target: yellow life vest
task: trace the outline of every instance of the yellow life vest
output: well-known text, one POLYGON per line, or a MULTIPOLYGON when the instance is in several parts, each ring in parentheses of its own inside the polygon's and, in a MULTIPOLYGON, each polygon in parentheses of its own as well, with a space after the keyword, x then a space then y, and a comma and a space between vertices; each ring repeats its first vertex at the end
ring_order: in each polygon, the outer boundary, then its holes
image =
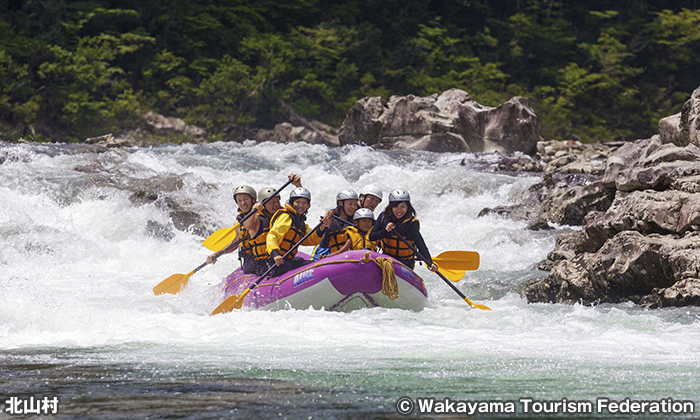
POLYGON ((345 230, 348 238, 352 240, 352 250, 360 250, 365 249, 373 251, 376 251, 377 249, 375 242, 369 240, 369 233, 371 230, 364 234, 360 233, 356 226, 349 226, 345 228, 345 230))
POLYGON ((341 249, 344 245, 348 238, 345 230, 341 229, 342 230, 330 231, 328 234, 328 247, 331 253, 335 252, 341 249))
MULTIPOLYGON (((284 214, 288 214, 292 221, 292 225, 287 231, 279 244, 279 252, 282 256, 288 252, 306 233, 306 225, 297 214, 293 207, 286 203, 285 204, 285 208, 277 211, 270 221, 270 230, 273 228, 280 215, 284 214)), ((296 249, 286 258, 289 260, 293 260, 297 251, 296 249)))
MULTIPOLYGON (((250 232, 240 223, 238 230, 239 239, 242 239, 239 244, 239 257, 243 259, 247 259, 253 256, 252 250, 252 246, 250 236, 250 232)), ((240 222, 245 216, 247 214, 238 209, 237 220, 240 222)))
MULTIPOLYGON (((402 261, 411 260, 414 258, 414 254, 413 250, 396 236, 392 234, 390 237, 382 239, 382 245, 383 253, 402 261)), ((417 218, 411 217, 403 221, 401 225, 398 226, 394 229, 397 229, 411 246, 415 247, 414 241, 407 237, 406 238, 405 232, 407 229, 409 223, 414 222, 419 223, 417 218), (405 228, 402 227, 405 223, 405 228)))
POLYGON ((266 260, 269 256, 267 252, 267 248, 266 244, 267 236, 270 230, 271 223, 271 218, 262 213, 258 213, 257 216, 261 224, 261 229, 259 234, 254 238, 250 239, 251 250, 256 261, 266 260))

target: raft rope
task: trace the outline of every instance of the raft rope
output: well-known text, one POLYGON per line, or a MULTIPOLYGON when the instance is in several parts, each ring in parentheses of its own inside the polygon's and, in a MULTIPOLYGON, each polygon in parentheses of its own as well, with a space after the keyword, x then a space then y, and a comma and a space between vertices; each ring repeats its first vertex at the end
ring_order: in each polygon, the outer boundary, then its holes
POLYGON ((382 293, 392 300, 394 300, 399 297, 399 292, 392 259, 388 257, 378 257, 374 259, 370 258, 370 252, 366 252, 362 261, 365 263, 371 261, 377 264, 382 272, 382 293))
MULTIPOLYGON (((394 265, 397 262, 388 257, 383 257, 371 258, 368 250, 362 259, 347 259, 331 261, 320 261, 311 265, 306 267, 302 272, 324 265, 331 264, 354 262, 365 264, 369 262, 374 262, 380 269, 382 273, 382 293, 393 300, 399 297, 398 285, 395 274, 394 265)), ((280 284, 294 277, 300 272, 285 277, 274 282, 259 284, 258 287, 268 286, 272 286, 276 284, 280 284)), ((230 283, 227 288, 241 280, 249 278, 250 274, 239 278, 230 283)), ((402 263, 398 262, 399 264, 403 265, 402 263)))

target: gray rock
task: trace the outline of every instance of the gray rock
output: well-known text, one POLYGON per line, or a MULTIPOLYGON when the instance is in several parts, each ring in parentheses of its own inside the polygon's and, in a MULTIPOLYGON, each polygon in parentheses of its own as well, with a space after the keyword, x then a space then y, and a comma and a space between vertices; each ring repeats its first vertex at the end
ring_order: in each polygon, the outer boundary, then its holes
POLYGON ((362 143, 379 148, 425 150, 439 152, 498 152, 502 153, 521 152, 532 155, 536 150, 536 144, 539 139, 538 119, 526 98, 515 97, 495 108, 483 106, 474 101, 468 93, 458 89, 450 89, 439 96, 435 94, 428 97, 418 97, 410 95, 404 97, 392 96, 388 102, 378 97, 361 99, 355 103, 348 113, 340 129, 339 138, 340 145, 362 143))

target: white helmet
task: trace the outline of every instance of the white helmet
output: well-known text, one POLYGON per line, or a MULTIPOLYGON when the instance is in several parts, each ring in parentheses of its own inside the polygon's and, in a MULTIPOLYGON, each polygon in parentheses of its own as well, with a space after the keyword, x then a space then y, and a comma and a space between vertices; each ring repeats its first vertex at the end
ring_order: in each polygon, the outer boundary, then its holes
POLYGON ((311 195, 309 190, 303 187, 298 187, 291 191, 289 198, 288 203, 292 204, 297 198, 306 198, 309 202, 310 205, 311 199, 311 195))
POLYGON ((339 192, 336 197, 336 201, 343 201, 349 199, 353 199, 357 200, 359 198, 357 192, 356 194, 353 190, 347 189, 339 192))
POLYGON ((240 186, 239 186, 235 189, 233 194, 234 200, 236 199, 236 195, 241 194, 246 194, 250 196, 255 203, 256 199, 257 199, 257 195, 253 187, 252 187, 248 185, 242 185, 240 186))
MULTIPOLYGON (((258 196, 259 200, 262 202, 273 196, 273 195, 276 191, 276 189, 272 187, 266 187, 259 191, 258 196)), ((275 195, 279 195, 279 192, 278 194, 275 195)))
POLYGON ((370 219, 374 220, 374 214, 371 209, 365 208, 360 208, 355 212, 353 217, 353 221, 355 221, 359 219, 372 218, 370 219))
POLYGON ((368 184, 360 191, 360 195, 367 196, 367 195, 371 195, 375 196, 379 198, 381 202, 383 198, 383 194, 381 189, 375 185, 373 184, 368 184))
POLYGON ((410 202, 410 197, 409 193, 405 190, 399 189, 397 189, 392 191, 389 195, 389 202, 399 202, 406 201, 410 202))

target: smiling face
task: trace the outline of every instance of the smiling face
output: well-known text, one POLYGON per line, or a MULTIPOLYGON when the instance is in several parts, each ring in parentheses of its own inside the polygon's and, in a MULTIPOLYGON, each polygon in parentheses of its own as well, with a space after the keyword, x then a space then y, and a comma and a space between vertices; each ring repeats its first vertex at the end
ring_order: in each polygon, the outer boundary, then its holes
POLYGON ((310 207, 309 201, 305 198, 301 197, 302 198, 298 198, 293 202, 292 207, 293 207, 299 216, 303 215, 310 207))
POLYGON ((403 201, 391 209, 394 215, 397 219, 400 219, 406 215, 408 209, 407 202, 403 201))
POLYGON ((357 209, 358 204, 356 199, 348 199, 350 200, 345 200, 341 203, 343 203, 342 208, 346 216, 350 216, 354 215, 354 214, 357 209))
POLYGON ((273 214, 278 210, 282 208, 280 201, 280 197, 281 196, 277 195, 273 197, 265 204, 265 209, 271 214, 273 214))
POLYGON ((248 213, 252 208, 253 202, 253 200, 251 196, 247 194, 242 193, 235 196, 235 200, 238 206, 244 213, 248 213))

